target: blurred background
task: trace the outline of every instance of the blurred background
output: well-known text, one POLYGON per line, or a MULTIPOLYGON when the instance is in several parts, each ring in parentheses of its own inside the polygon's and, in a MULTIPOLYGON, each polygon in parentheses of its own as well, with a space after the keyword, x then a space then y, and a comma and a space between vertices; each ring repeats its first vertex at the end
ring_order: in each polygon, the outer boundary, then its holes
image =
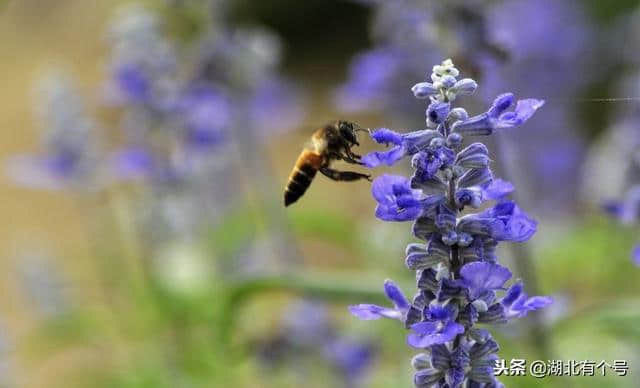
MULTIPOLYGON (((545 99, 546 107, 523 127, 495 136, 491 145, 498 175, 516 184, 520 206, 539 221, 538 234, 524 247, 504 247, 500 257, 524 280, 530 294, 554 296, 554 306, 521 322, 494 329, 504 359, 628 361, 627 377, 504 377, 506 386, 637 387, 640 376, 640 260, 632 260, 633 247, 640 241, 637 227, 640 174, 640 1, 622 0, 611 3, 594 0, 340 1, 158 0, 152 1, 0 0, 1 89, 0 98, 1 213, 6 221, 0 233, 0 387, 391 387, 412 386, 411 358, 417 352, 405 345, 406 332, 394 322, 360 322, 348 313, 348 304, 383 302, 382 281, 391 277, 410 295, 415 275, 404 266, 404 247, 411 240, 410 225, 376 220, 368 182, 336 183, 319 175, 302 199, 285 210, 282 203, 283 188, 296 158, 315 128, 341 117, 371 128, 386 127, 401 131, 423 129, 425 103, 412 97, 410 86, 427 78, 433 65, 449 57, 480 85, 476 96, 462 102, 472 112, 482 112, 500 92, 545 99)), ((370 140, 363 139, 359 154, 376 148, 370 140)), ((408 173, 408 165, 373 172, 408 173)))

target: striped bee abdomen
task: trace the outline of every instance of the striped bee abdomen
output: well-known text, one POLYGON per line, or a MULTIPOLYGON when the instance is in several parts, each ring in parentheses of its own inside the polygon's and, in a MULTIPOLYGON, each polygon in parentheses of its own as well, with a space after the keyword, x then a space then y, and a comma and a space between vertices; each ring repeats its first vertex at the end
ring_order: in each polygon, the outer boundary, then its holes
POLYGON ((316 153, 305 149, 300 155, 290 175, 286 188, 285 187, 284 199, 285 207, 297 201, 305 192, 311 183, 322 163, 322 157, 316 153))

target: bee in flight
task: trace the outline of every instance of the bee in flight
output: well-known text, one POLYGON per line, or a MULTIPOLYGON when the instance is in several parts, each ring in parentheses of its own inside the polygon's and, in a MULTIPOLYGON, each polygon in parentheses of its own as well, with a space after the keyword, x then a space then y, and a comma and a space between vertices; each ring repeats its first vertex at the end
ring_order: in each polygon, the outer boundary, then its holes
POLYGON ((305 192, 318 171, 329 178, 336 181, 353 181, 361 179, 371 180, 371 175, 350 171, 340 171, 329 168, 333 160, 343 160, 348 163, 362 165, 360 161, 361 156, 356 154, 351 151, 352 146, 359 145, 356 135, 356 131, 367 131, 353 122, 339 120, 328 124, 313 133, 310 144, 301 152, 289 177, 284 194, 284 205, 288 206, 298 200, 305 192))

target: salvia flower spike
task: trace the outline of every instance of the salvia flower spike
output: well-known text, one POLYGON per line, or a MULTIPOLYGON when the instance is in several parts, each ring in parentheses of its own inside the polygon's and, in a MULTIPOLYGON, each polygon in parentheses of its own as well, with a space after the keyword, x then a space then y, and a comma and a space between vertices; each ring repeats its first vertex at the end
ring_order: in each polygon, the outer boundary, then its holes
POLYGON ((384 283, 385 293, 392 303, 388 306, 365 304, 350 306, 351 313, 362 320, 388 318, 400 320, 409 331, 407 344, 424 352, 414 357, 412 363, 416 371, 413 381, 417 387, 473 387, 486 388, 503 386, 494 376, 493 369, 499 347, 488 331, 475 327, 477 323, 494 324, 504 323, 552 303, 551 297, 527 296, 521 281, 517 280, 508 285, 512 276, 511 271, 497 261, 496 248, 501 241, 526 242, 536 233, 537 223, 507 197, 515 189, 511 183, 493 177, 488 147, 479 142, 464 145, 465 137, 497 133, 524 124, 545 102, 541 100, 527 99, 516 101, 513 94, 505 93, 498 96, 486 112, 471 117, 463 108, 453 106, 457 98, 474 92, 478 85, 469 78, 457 79, 460 73, 451 60, 447 59, 434 67, 429 81, 418 83, 411 89, 417 99, 428 99, 429 105, 426 111, 426 129, 401 134, 388 129, 379 129, 371 134, 372 140, 389 146, 388 150, 369 153, 361 159, 369 168, 393 164, 406 157, 410 158, 414 173, 410 178, 386 174, 377 178, 372 185, 372 195, 377 202, 376 217, 385 221, 413 221, 413 235, 422 242, 408 244, 405 262, 408 268, 416 271, 417 293, 409 300, 390 279, 384 283), (469 210, 481 207, 485 210, 474 212, 469 210))

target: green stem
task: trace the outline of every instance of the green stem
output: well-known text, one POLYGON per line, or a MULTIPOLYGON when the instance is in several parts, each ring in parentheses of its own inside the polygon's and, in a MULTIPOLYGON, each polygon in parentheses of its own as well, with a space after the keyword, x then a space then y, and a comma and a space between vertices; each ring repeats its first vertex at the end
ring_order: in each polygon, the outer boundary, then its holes
POLYGON ((373 289, 353 284, 340 278, 330 276, 320 279, 315 275, 280 275, 252 278, 230 287, 229 291, 224 295, 221 308, 217 311, 221 313, 218 330, 220 343, 228 346, 239 310, 249 299, 267 292, 287 292, 305 296, 319 298, 324 300, 358 302, 364 301, 384 304, 385 300, 383 293, 378 289, 373 289))

